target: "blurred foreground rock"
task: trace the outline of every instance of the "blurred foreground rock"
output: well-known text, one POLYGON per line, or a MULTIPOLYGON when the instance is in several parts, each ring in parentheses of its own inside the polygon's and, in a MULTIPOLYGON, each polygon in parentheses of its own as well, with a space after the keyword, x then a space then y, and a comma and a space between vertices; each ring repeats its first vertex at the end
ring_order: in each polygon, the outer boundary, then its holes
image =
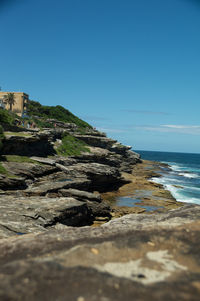
POLYGON ((59 224, 56 228, 37 234, 22 235, 0 240, 0 300, 75 300, 79 301, 88 300, 96 301, 113 300, 189 300, 199 300, 200 292, 200 206, 194 205, 186 205, 181 208, 164 213, 149 215, 139 215, 131 214, 112 221, 97 228, 88 227, 76 228, 59 224))

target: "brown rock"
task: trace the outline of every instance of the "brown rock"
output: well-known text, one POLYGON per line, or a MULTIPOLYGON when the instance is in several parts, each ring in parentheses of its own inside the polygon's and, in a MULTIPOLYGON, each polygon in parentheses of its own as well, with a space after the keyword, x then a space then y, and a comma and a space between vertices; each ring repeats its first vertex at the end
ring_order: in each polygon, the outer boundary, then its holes
POLYGON ((200 206, 187 205, 182 208, 170 211, 166 214, 148 215, 128 215, 112 221, 97 228, 86 227, 80 228, 65 227, 45 232, 40 234, 32 234, 0 240, 0 300, 80 300, 148 300, 164 300, 168 301, 183 300, 199 300, 200 262, 200 255, 199 251, 200 245, 200 206))
POLYGON ((0 238, 19 234, 31 233, 45 231, 49 227, 59 223, 66 225, 74 226, 78 226, 87 224, 91 217, 86 203, 81 202, 73 198, 56 198, 34 197, 17 197, 1 195, 0 204, 0 209, 1 213, 0 220, 0 238))

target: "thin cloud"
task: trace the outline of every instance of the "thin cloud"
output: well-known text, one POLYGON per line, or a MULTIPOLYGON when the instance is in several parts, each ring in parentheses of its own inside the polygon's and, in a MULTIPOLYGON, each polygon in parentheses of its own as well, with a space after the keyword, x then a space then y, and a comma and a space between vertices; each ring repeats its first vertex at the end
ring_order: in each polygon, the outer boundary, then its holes
POLYGON ((94 121, 108 121, 109 119, 104 117, 96 116, 84 115, 86 116, 81 115, 83 116, 79 117, 85 120, 94 121))
POLYGON ((107 128, 105 128, 97 127, 98 130, 102 132, 111 133, 124 133, 125 131, 121 129, 107 128))
POLYGON ((170 113, 166 112, 153 111, 143 110, 135 110, 125 109, 127 110, 122 110, 129 113, 139 114, 148 115, 170 115, 170 113))
POLYGON ((199 124, 198 126, 191 125, 193 126, 183 125, 163 125, 163 127, 171 128, 178 129, 200 129, 200 128, 199 124))
POLYGON ((144 125, 142 126, 133 126, 133 129, 141 130, 146 131, 156 132, 169 133, 176 133, 185 134, 196 135, 200 135, 200 125, 166 125, 152 126, 148 126, 144 125))

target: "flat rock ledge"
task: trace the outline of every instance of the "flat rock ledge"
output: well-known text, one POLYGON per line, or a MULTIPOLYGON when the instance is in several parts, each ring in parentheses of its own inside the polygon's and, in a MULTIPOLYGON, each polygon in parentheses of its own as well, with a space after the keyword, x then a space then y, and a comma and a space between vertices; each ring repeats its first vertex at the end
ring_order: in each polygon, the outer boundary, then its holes
POLYGON ((72 226, 77 226, 86 225, 89 221, 90 217, 90 213, 86 204, 75 199, 71 197, 50 198, 46 197, 39 197, 41 198, 33 197, 22 197, 18 198, 14 197, 5 196, 1 201, 0 238, 3 238, 15 235, 20 235, 30 233, 35 233, 39 232, 44 231, 49 227, 61 223, 65 225, 72 226))
MULTIPOLYGON (((22 235, 0 240, 0 300, 74 300, 78 301, 137 300, 169 300, 199 300, 200 292, 200 205, 186 205, 182 207, 165 213, 151 215, 145 214, 131 214, 111 221, 97 228, 89 227, 74 228, 59 223, 52 229, 39 233, 22 235)), ((71 199, 74 206, 82 205, 76 203, 71 199)))

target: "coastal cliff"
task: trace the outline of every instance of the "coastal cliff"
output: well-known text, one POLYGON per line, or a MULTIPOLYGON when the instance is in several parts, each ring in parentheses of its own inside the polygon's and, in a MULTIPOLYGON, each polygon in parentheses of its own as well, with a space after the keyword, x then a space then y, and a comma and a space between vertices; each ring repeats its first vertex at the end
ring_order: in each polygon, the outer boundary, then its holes
POLYGON ((106 137, 106 135, 92 128, 86 128, 81 132, 79 127, 75 124, 66 123, 55 120, 48 120, 49 123, 56 124, 55 128, 27 130, 23 132, 6 132, 1 151, 1 166, 5 172, 0 175, 1 210, 4 214, 0 219, 1 224, 0 231, 0 237, 6 237, 18 233, 27 233, 41 231, 45 231, 50 227, 60 224, 71 226, 78 226, 89 225, 99 218, 108 221, 111 217, 111 212, 109 204, 103 201, 100 193, 117 190, 121 186, 130 181, 123 177, 122 172, 131 173, 133 166, 137 163, 141 162, 139 155, 130 150, 130 147, 125 146, 114 140, 106 137), (69 156, 66 152, 72 145, 75 149, 71 149, 73 155, 69 156), (69 145, 65 145, 66 142, 65 137, 70 138, 69 145))
POLYGON ((53 119, 44 120, 50 127, 39 129, 27 129, 20 127, 12 127, 12 131, 7 127, 2 140, 0 173, 0 259, 1 263, 0 274, 0 300, 77 300, 75 301, 133 300, 133 295, 138 300, 149 300, 149 294, 155 300, 197 300, 200 292, 199 238, 200 206, 178 203, 161 185, 148 181, 154 176, 158 176, 160 169, 168 167, 154 162, 142 161, 139 155, 132 150, 91 127, 81 127, 76 124, 53 119), (132 199, 133 206, 116 205, 116 197, 125 201, 127 196, 132 199))

